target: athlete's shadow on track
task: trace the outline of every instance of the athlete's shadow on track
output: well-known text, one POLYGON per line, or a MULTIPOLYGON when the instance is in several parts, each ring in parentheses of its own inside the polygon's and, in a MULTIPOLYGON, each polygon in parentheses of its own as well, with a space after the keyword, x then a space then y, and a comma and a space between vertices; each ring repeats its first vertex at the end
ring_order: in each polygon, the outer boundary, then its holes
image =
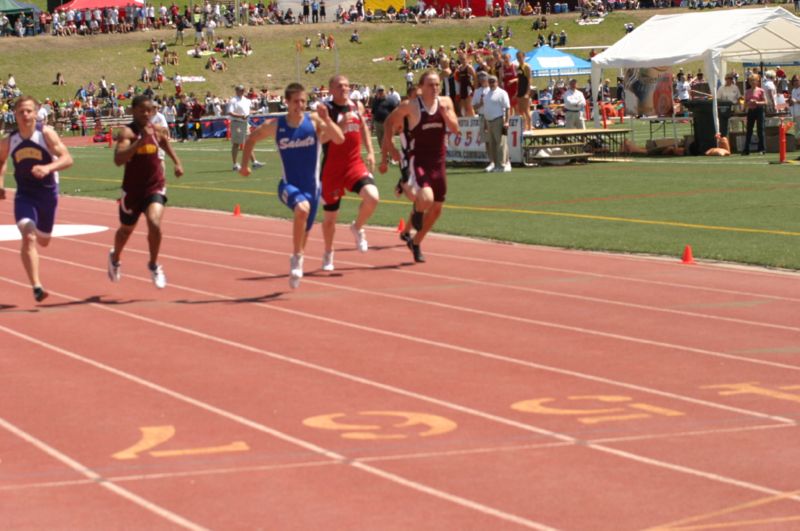
POLYGON ((36 313, 40 311, 37 309, 16 309, 19 308, 15 305, 5 304, 0 304, 0 312, 11 313, 36 313))
MULTIPOLYGON (((404 262, 399 264, 394 264, 379 266, 365 266, 337 267, 335 272, 326 272, 319 269, 304 273, 304 277, 322 279, 343 277, 342 272, 353 271, 370 271, 395 270, 400 268, 414 265, 414 262, 404 262)), ((267 275, 251 277, 243 277, 237 280, 246 282, 283 279, 287 279, 289 274, 281 274, 279 275, 267 275)))
POLYGON ((199 300, 191 300, 185 299, 173 301, 174 303, 191 305, 210 304, 237 304, 260 303, 275 301, 279 299, 286 292, 275 292, 259 296, 238 298, 199 300))
POLYGON ((146 301, 142 299, 121 300, 115 299, 103 299, 103 295, 94 295, 86 298, 82 300, 59 303, 42 304, 38 306, 43 309, 47 309, 60 308, 93 304, 107 305, 111 306, 132 304, 146 301))

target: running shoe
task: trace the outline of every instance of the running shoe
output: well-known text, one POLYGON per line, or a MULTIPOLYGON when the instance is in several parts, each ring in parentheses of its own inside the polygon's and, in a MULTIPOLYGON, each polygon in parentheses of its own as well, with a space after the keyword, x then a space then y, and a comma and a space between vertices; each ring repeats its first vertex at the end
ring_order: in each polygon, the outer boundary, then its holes
POLYGON ((506 162, 503 168, 503 172, 511 172, 512 170, 512 166, 510 162, 506 162))
POLYGON ((492 161, 488 166, 486 166, 484 171, 488 173, 493 172, 495 169, 495 165, 492 161))
POLYGON ((48 296, 49 295, 44 289, 42 286, 37 286, 33 288, 33 294, 36 301, 37 302, 41 302, 45 300, 48 296))
POLYGON ((114 253, 114 249, 110 249, 108 256, 108 262, 107 266, 108 278, 113 282, 119 282, 121 277, 121 266, 119 262, 114 263, 113 257, 114 253))
POLYGON ((426 261, 424 256, 421 251, 421 249, 419 245, 413 243, 413 239, 409 239, 407 242, 407 245, 412 252, 415 262, 419 263, 423 263, 426 261))
POLYGON ((364 253, 368 251, 368 243, 366 239, 364 229, 356 229, 355 222, 353 222, 350 227, 351 232, 354 236, 356 247, 360 252, 364 253))
POLYGON ((325 252, 323 255, 323 261, 322 270, 330 272, 334 271, 335 268, 333 260, 334 255, 333 251, 329 252, 325 252))
POLYGON ((408 245, 413 239, 410 234, 411 233, 405 232, 401 232, 400 235, 400 239, 408 245))
POLYGON ((233 171, 239 171, 241 169, 241 165, 238 163, 237 163, 233 165, 232 170, 233 171))
POLYGON ((265 165, 265 163, 258 161, 253 161, 252 166, 254 169, 258 169, 264 167, 265 165))
POLYGON ((294 254, 290 258, 290 265, 289 284, 292 289, 295 289, 299 287, 301 278, 303 277, 303 256, 294 254))
POLYGON ((153 265, 149 264, 148 267, 151 273, 152 280, 156 288, 161 289, 165 288, 167 283, 166 277, 163 270, 162 266, 157 264, 153 265))

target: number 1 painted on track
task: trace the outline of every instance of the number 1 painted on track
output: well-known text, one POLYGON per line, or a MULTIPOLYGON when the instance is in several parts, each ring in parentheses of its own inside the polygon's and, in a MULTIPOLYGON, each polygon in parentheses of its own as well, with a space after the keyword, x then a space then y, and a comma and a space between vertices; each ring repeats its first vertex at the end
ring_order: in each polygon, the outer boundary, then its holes
POLYGON ((244 441, 236 441, 227 445, 211 447, 206 447, 170 450, 151 450, 168 441, 174 436, 176 431, 173 425, 141 427, 142 436, 136 444, 112 455, 113 459, 122 460, 136 459, 146 452, 153 457, 172 457, 192 455, 203 455, 221 453, 245 451, 249 450, 249 446, 244 441))

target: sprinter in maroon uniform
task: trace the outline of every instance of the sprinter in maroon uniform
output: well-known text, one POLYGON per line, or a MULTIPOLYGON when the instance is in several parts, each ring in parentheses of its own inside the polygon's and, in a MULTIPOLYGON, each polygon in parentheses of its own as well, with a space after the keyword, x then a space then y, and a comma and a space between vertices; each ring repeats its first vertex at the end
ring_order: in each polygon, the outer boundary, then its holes
POLYGON ((408 243, 416 262, 426 261, 420 249, 421 242, 433 226, 440 215, 447 191, 446 174, 446 140, 448 132, 459 133, 458 119, 451 98, 439 95, 441 81, 437 73, 433 71, 427 71, 421 77, 419 83, 419 96, 404 102, 388 117, 384 124, 385 135, 382 144, 382 161, 380 167, 381 172, 386 172, 389 154, 395 160, 399 160, 399 154, 391 139, 399 129, 398 125, 408 118, 409 138, 409 182, 415 198, 415 211, 423 213, 422 227, 408 243))
POLYGON ((133 122, 122 129, 118 136, 114 157, 114 161, 117 166, 125 165, 121 197, 119 203, 119 213, 120 225, 115 235, 114 247, 110 250, 108 258, 108 277, 113 282, 118 282, 120 278, 120 256, 125 245, 133 231, 141 214, 144 213, 148 224, 148 239, 150 258, 148 265, 155 286, 160 289, 166 287, 166 278, 162 268, 157 262, 162 235, 161 230, 161 220, 167 200, 163 162, 159 158, 159 146, 174 161, 174 172, 176 177, 183 175, 183 169, 180 161, 169 143, 169 132, 149 123, 155 111, 151 99, 147 96, 137 96, 132 101, 133 122))

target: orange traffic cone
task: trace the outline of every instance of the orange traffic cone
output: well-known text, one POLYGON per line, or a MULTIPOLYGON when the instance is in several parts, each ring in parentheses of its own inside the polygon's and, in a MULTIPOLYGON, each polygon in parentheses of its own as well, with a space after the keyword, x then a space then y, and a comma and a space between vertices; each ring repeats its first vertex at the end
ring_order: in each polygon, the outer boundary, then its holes
POLYGON ((396 229, 397 234, 398 233, 400 233, 404 232, 405 228, 404 218, 401 218, 396 229))
POLYGON ((234 208, 233 215, 234 216, 236 217, 241 216, 241 212, 240 205, 238 204, 236 204, 234 208))
POLYGON ((695 262, 693 258, 693 256, 692 249, 690 245, 686 245, 683 254, 682 259, 682 263, 687 264, 694 264, 695 262))

